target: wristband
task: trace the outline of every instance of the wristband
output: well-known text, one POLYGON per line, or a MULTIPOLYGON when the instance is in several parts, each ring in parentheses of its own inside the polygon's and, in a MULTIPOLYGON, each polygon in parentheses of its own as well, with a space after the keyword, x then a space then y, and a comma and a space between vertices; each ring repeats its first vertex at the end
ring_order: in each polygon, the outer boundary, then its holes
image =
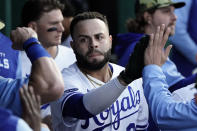
POLYGON ((34 38, 31 38, 26 41, 25 42, 23 45, 24 48, 27 55, 31 62, 32 63, 36 60, 40 58, 41 57, 51 57, 51 55, 44 49, 42 45, 38 43, 38 40, 34 38))
POLYGON ((32 37, 33 38, 30 38, 23 43, 23 49, 26 50, 31 44, 32 43, 39 43, 39 42, 36 38, 32 37))

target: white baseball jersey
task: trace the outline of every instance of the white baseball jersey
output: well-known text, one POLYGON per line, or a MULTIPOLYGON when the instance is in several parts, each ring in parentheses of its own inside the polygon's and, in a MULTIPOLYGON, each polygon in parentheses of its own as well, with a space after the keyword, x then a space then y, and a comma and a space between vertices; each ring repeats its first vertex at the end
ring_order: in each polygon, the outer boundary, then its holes
MULTIPOLYGON (((61 45, 58 45, 58 51, 56 56, 54 60, 60 71, 64 70, 63 69, 68 67, 76 61, 75 55, 72 49, 73 48, 69 48, 61 45)), ((20 52, 20 57, 22 69, 22 76, 25 77, 29 75, 30 75, 31 69, 31 65, 32 65, 25 52, 23 51, 20 52)), ((42 107, 41 111, 42 117, 44 117, 50 114, 51 114, 50 107, 51 106, 44 106, 44 108, 42 107)))
POLYGON ((189 101, 195 98, 194 97, 194 96, 196 92, 196 89, 193 87, 195 87, 195 83, 188 85, 187 86, 174 91, 172 94, 172 95, 174 99, 174 100, 179 101, 189 101))
MULTIPOLYGON (((58 50, 57 55, 54 60, 55 60, 56 63, 60 70, 61 71, 65 68, 69 67, 72 64, 76 61, 75 55, 72 49, 61 45, 58 45, 58 50)), ((30 74, 31 70, 31 65, 32 65, 25 52, 23 51, 20 52, 20 57, 22 69, 22 77, 25 77, 30 74)))
MULTIPOLYGON (((66 99, 71 94, 67 91, 77 90, 83 94, 87 93, 89 90, 93 90, 97 84, 93 85, 90 81, 79 69, 75 63, 68 68, 62 71, 65 87, 64 95, 60 99, 56 101, 51 103, 52 121, 54 130, 57 131, 94 131, 92 130, 114 131, 116 130, 121 131, 133 131, 137 129, 142 130, 146 129, 148 125, 148 106, 146 100, 144 96, 142 85, 142 79, 138 79, 133 82, 124 90, 116 101, 108 108, 106 110, 95 116, 86 120, 79 119, 70 117, 62 117, 62 111, 61 106, 65 103, 66 99)), ((111 64, 113 69, 112 79, 118 76, 119 74, 124 68, 114 64, 111 64)), ((90 78, 100 84, 106 84, 101 81, 92 77, 90 78)), ((96 100, 96 95, 95 98, 96 100)))

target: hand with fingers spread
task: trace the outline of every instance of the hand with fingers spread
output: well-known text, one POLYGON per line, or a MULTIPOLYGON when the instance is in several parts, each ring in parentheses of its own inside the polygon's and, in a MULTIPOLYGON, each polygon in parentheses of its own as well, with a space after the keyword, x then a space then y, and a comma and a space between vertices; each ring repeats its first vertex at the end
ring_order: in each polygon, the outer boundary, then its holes
POLYGON ((119 78, 121 79, 127 84, 131 83, 132 81, 137 79, 141 77, 142 75, 142 71, 145 65, 144 62, 144 57, 145 49, 147 48, 149 40, 149 36, 147 35, 141 38, 141 39, 136 45, 133 52, 130 57, 129 60, 129 61, 125 69, 125 71, 123 71, 120 73, 120 77, 119 78))
POLYGON ((21 88, 20 89, 20 94, 23 106, 23 114, 22 116, 23 118, 29 125, 34 131, 40 131, 41 127, 41 122, 40 105, 41 103, 40 96, 35 94, 33 89, 32 86, 29 86, 28 89, 25 85, 21 88))
POLYGON ((10 37, 13 43, 12 48, 18 50, 23 50, 23 46, 24 42, 30 38, 34 37, 35 38, 37 39, 37 34, 32 28, 24 27, 18 27, 16 30, 12 30, 11 35, 10 33, 10 37))
POLYGON ((149 44, 145 52, 145 62, 144 60, 145 65, 156 64, 154 65, 162 66, 166 61, 168 57, 170 50, 172 47, 172 45, 169 45, 164 51, 164 47, 168 39, 169 33, 170 35, 171 29, 169 28, 167 28, 166 32, 165 29, 165 25, 162 25, 158 27, 157 30, 155 34, 151 34, 150 37, 149 44))

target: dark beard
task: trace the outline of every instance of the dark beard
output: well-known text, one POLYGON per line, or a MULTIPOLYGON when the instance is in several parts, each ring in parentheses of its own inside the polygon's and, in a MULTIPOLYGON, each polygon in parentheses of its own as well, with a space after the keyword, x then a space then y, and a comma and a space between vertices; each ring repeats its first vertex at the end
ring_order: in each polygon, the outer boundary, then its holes
MULTIPOLYGON (((77 64, 80 68, 85 69, 92 71, 95 71, 100 69, 103 68, 104 65, 109 61, 111 54, 111 49, 108 50, 108 51, 104 53, 104 59, 102 61, 98 62, 95 60, 92 62, 90 62, 86 59, 88 59, 87 57, 82 55, 76 51, 74 51, 76 56, 77 62, 77 64)), ((90 53, 89 51, 87 54, 90 53)))

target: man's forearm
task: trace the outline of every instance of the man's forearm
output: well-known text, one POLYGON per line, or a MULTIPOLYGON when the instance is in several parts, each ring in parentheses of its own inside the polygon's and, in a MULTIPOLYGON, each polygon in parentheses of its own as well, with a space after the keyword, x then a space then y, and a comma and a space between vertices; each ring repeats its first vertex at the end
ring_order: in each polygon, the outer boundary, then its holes
POLYGON ((32 69, 29 84, 33 86, 36 92, 40 94, 42 99, 42 103, 46 103, 57 99, 63 94, 64 86, 63 80, 60 72, 53 59, 54 58, 48 57, 41 57, 32 63, 32 69))
POLYGON ((13 42, 12 48, 18 50, 25 50, 26 53, 32 64, 32 70, 29 81, 29 85, 32 85, 35 89, 36 93, 38 93, 41 97, 42 103, 44 103, 52 101, 58 99, 63 93, 64 88, 64 84, 60 72, 56 66, 55 62, 54 61, 51 57, 49 53, 44 49, 40 43, 37 38, 38 38, 36 33, 32 28, 24 27, 18 27, 17 29, 12 31, 10 37, 13 42))
POLYGON ((23 48, 25 51, 32 64, 32 72, 30 76, 30 79, 29 84, 33 86, 35 90, 41 97, 42 103, 45 103, 56 100, 57 99, 63 94, 64 87, 63 80, 61 74, 56 65, 53 59, 50 55, 42 46, 36 38, 32 37, 24 41, 23 48))
POLYGON ((154 120, 160 129, 167 130, 179 130, 185 128, 197 127, 193 124, 197 122, 197 106, 196 106, 194 101, 193 100, 188 102, 176 102, 173 98, 171 94, 166 87, 167 86, 168 86, 166 82, 165 81, 165 76, 162 71, 157 65, 157 67, 152 65, 150 66, 145 68, 143 72, 143 79, 144 93, 154 120), (151 69, 151 74, 150 72, 151 69))

